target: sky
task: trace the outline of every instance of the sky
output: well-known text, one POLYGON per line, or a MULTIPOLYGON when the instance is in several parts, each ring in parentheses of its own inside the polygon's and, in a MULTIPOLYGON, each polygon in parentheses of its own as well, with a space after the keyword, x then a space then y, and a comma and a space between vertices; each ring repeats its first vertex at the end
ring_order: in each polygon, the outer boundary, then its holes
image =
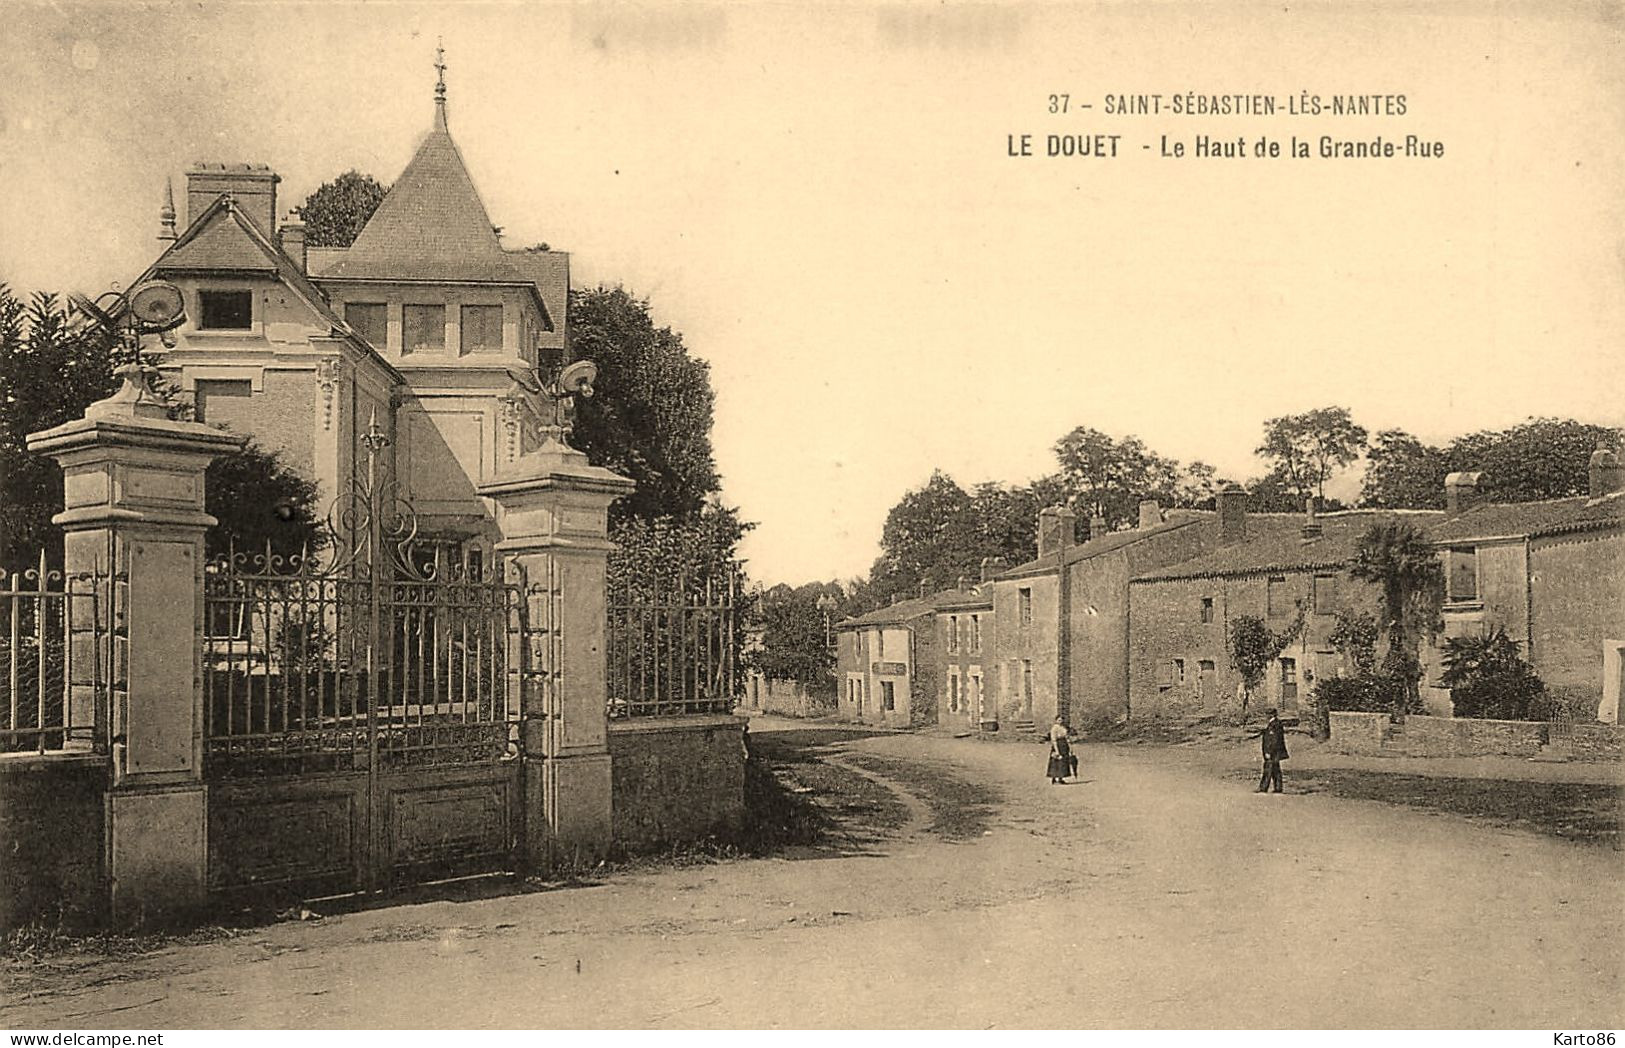
POLYGON ((744 546, 752 576, 767 583, 861 576, 873 563, 886 511, 939 467, 961 483, 1027 481, 1052 470, 1054 441, 1084 424, 1241 479, 1263 471, 1253 452, 1266 418, 1336 403, 1372 432, 1398 426, 1431 441, 1546 414, 1620 426, 1625 365, 1625 30, 1604 4, 1191 5, 1119 2, 1076 8, 1015 4, 761 5, 293 4, 205 3, 0 5, 8 23, 0 59, 0 279, 17 289, 96 290, 137 275, 153 256, 163 182, 197 160, 266 162, 279 173, 284 207, 350 167, 392 181, 430 125, 436 39, 445 47, 451 129, 505 243, 569 250, 575 284, 623 283, 709 363, 717 400, 714 440, 726 500, 758 524, 744 546), (1287 98, 1403 94, 1403 116, 1287 115, 1287 98), (1319 138, 1443 142, 1442 157, 1321 159, 1319 138), (1268 94, 1280 107, 1273 116, 1171 113, 1174 97, 1193 94, 1268 94), (1118 135, 1117 156, 1046 156, 1049 134, 1118 135), (1107 113, 1107 95, 1161 94, 1161 114, 1107 113), (1196 136, 1247 143, 1244 158, 1195 156, 1196 136), (1261 136, 1289 151, 1294 136, 1312 146, 1310 159, 1251 155, 1261 136), (1012 156, 1027 133, 1036 156, 1012 156))

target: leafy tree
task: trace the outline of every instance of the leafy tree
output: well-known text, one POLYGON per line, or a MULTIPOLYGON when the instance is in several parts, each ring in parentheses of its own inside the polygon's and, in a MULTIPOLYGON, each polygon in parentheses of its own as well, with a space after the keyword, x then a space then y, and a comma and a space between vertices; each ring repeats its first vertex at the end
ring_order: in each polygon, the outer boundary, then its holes
POLYGON ((1271 513, 1298 513, 1304 510, 1306 498, 1278 468, 1248 482, 1245 488, 1247 492, 1247 507, 1250 512, 1271 513))
POLYGON ((1427 445, 1403 430, 1391 429, 1378 432, 1367 454, 1367 464, 1362 482, 1361 503, 1366 506, 1385 508, 1442 508, 1444 504, 1443 480, 1450 471, 1447 451, 1427 445))
POLYGON ((1337 614, 1334 626, 1327 634, 1326 641, 1339 652, 1345 664, 1357 674, 1370 673, 1376 666, 1375 649, 1379 634, 1377 622, 1368 612, 1345 610, 1337 614))
POLYGON ((1443 568, 1425 534, 1409 520, 1376 521, 1361 537, 1348 573, 1355 580, 1377 584, 1381 590, 1382 623, 1386 644, 1380 672, 1397 682, 1394 711, 1397 716, 1421 708, 1419 685, 1422 672, 1417 650, 1424 634, 1430 637, 1437 635, 1444 588, 1443 568))
POLYGON ((1112 529, 1137 520, 1139 500, 1153 497, 1166 506, 1176 502, 1180 473, 1179 463, 1152 452, 1139 438, 1131 435, 1119 441, 1095 429, 1079 426, 1064 436, 1054 445, 1063 485, 1082 516, 1101 516, 1112 529))
POLYGON ((215 459, 205 473, 205 509, 219 521, 205 535, 206 554, 212 558, 237 551, 254 558, 266 553, 284 560, 321 551, 324 535, 318 527, 318 485, 250 438, 240 452, 215 459))
POLYGON ((884 604, 897 595, 913 596, 923 580, 933 589, 950 587, 960 574, 977 577, 983 548, 973 511, 973 499, 953 479, 938 469, 921 488, 909 491, 888 513, 881 536, 882 552, 870 573, 869 588, 876 604, 884 604))
POLYGON ((1177 478, 1174 505, 1181 508, 1211 510, 1215 508, 1217 494, 1231 485, 1234 481, 1219 475, 1215 467, 1199 460, 1190 463, 1177 478))
POLYGON ((1300 606, 1293 622, 1283 631, 1272 631, 1262 619, 1249 615, 1241 615, 1230 620, 1227 642, 1232 666, 1242 678, 1243 698, 1239 719, 1245 722, 1252 699, 1265 680, 1268 670, 1283 650, 1301 634, 1305 624, 1304 612, 1300 606))
POLYGON ((26 451, 26 435, 79 418, 90 404, 111 394, 120 383, 113 373, 119 357, 115 336, 99 327, 74 330, 56 296, 39 292, 24 300, 0 283, 0 567, 33 562, 42 548, 53 563, 61 563, 61 534, 49 521, 63 506, 62 474, 54 462, 26 451))
POLYGON ((1599 447, 1620 448, 1622 433, 1618 429, 1570 420, 1535 418, 1502 430, 1486 430, 1459 436, 1441 448, 1429 445, 1399 429, 1379 433, 1369 453, 1361 497, 1362 504, 1377 507, 1444 508, 1444 478, 1453 471, 1483 471, 1486 494, 1497 501, 1516 502, 1579 496, 1588 492, 1588 466, 1591 453, 1599 447))
POLYGON ((1324 500, 1326 479, 1336 470, 1355 462, 1366 444, 1367 430, 1353 422, 1349 409, 1340 407, 1326 407, 1298 414, 1271 418, 1265 424, 1263 441, 1255 452, 1270 463, 1288 490, 1297 496, 1300 508, 1307 496, 1314 495, 1324 500))
POLYGON ((319 247, 347 247, 352 244, 383 199, 389 189, 370 176, 352 169, 323 184, 308 196, 298 211, 306 227, 307 244, 319 247))
POLYGON ((593 361, 599 369, 596 395, 579 403, 572 442, 595 462, 632 478, 637 484, 636 492, 612 506, 612 522, 670 517, 680 521, 695 517, 720 485, 711 442, 714 402, 707 362, 690 355, 679 333, 654 325, 647 300, 637 299, 620 287, 600 287, 570 292, 569 339, 574 357, 593 361))
POLYGON ((1529 664, 1522 659, 1518 644, 1508 637, 1503 627, 1498 627, 1478 636, 1448 638, 1444 643, 1441 683, 1451 690, 1452 705, 1455 716, 1509 720, 1521 720, 1543 715, 1546 687, 1529 664))
POLYGON ((770 679, 794 681, 812 693, 831 693, 834 688, 835 653, 831 645, 829 628, 835 607, 829 607, 830 618, 826 618, 826 602, 838 603, 844 595, 835 584, 809 583, 799 587, 775 586, 763 595, 757 608, 762 631, 761 647, 754 660, 756 668, 770 679))

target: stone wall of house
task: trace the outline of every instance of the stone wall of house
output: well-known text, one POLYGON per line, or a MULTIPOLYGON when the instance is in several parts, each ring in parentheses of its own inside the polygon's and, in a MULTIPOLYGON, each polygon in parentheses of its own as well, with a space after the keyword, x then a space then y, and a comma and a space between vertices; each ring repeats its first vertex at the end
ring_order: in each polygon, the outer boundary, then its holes
POLYGON ((727 833, 738 826, 744 813, 744 718, 725 717, 657 718, 612 722, 608 744, 612 760, 612 834, 615 847, 624 854, 645 851, 676 842, 684 842, 727 833))
POLYGON ((994 604, 993 613, 995 642, 984 666, 997 662, 1003 668, 996 676, 984 670, 984 684, 988 689, 988 709, 995 711, 998 722, 1005 726, 1024 719, 1046 725, 1055 717, 1058 617, 1057 576, 1052 573, 997 581, 993 584, 994 604), (1031 620, 1024 624, 1020 615, 1020 591, 1031 590, 1031 620), (1023 693, 1024 669, 1029 663, 1032 671, 1032 691, 1030 705, 1023 693))
POLYGON ((1595 701, 1601 699, 1605 641, 1625 645, 1625 532, 1588 533, 1536 540, 1531 551, 1530 602, 1533 608, 1533 646, 1529 658, 1552 692, 1588 697, 1594 715, 1595 701))
POLYGON ((1385 752, 1384 743, 1390 723, 1390 715, 1382 713, 1344 712, 1332 711, 1330 715, 1330 737, 1325 747, 1332 752, 1360 755, 1378 755, 1385 752))
MULTIPOLYGON (((309 477, 315 476, 314 437, 318 404, 314 370, 275 370, 267 367, 263 373, 263 389, 246 397, 209 394, 208 378, 202 379, 204 394, 200 399, 204 410, 203 420, 210 425, 223 426, 234 433, 251 436, 260 447, 278 454, 284 463, 309 477)), ((250 381, 245 374, 240 382, 250 381)))
POLYGON ((107 759, 10 757, 0 759, 0 929, 34 924, 80 927, 96 924, 105 917, 107 897, 104 825, 104 795, 108 785, 107 759))
POLYGON ((1217 521, 1206 520, 1147 535, 1125 547, 1071 564, 1071 652, 1073 723, 1117 723, 1130 716, 1129 642, 1133 626, 1128 587, 1130 577, 1203 555, 1219 544, 1217 521))

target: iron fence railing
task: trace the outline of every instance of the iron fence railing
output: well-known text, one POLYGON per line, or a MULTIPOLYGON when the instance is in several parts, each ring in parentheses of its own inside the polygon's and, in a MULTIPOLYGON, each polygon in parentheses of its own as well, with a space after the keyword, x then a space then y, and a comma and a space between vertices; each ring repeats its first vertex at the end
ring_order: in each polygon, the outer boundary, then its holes
POLYGON ((658 572, 627 576, 612 590, 608 604, 607 644, 608 715, 613 719, 731 712, 739 699, 736 670, 738 644, 737 583, 731 573, 722 583, 709 579, 662 578, 658 572))
POLYGON ((0 567, 0 754, 106 751, 112 653, 115 634, 112 613, 114 574, 99 567, 91 572, 67 573, 49 567, 42 551, 35 566, 14 572, 0 567))

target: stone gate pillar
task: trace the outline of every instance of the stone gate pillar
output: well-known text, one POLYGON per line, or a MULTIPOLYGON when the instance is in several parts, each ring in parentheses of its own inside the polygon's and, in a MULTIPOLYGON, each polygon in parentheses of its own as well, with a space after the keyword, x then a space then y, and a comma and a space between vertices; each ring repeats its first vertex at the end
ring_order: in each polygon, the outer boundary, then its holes
POLYGON ((55 458, 64 473, 64 511, 52 519, 64 531, 65 573, 116 570, 112 599, 101 604, 112 625, 124 627, 107 652, 75 653, 73 657, 107 658, 101 679, 112 682, 110 720, 113 764, 106 823, 111 912, 116 924, 141 925, 174 919, 202 904, 207 881, 206 794, 202 779, 201 630, 203 610, 203 535, 216 520, 204 512, 204 472, 211 459, 239 450, 244 439, 202 424, 171 421, 140 366, 121 368, 124 385, 116 394, 89 407, 84 418, 28 436, 28 450, 55 458))
POLYGON ((479 486, 479 493, 493 501, 501 536, 495 550, 518 561, 532 590, 527 596, 531 627, 552 622, 558 635, 532 634, 532 668, 550 668, 549 679, 531 677, 522 689, 522 745, 525 762, 525 860, 533 868, 594 859, 606 853, 612 838, 612 779, 607 726, 606 633, 606 561, 613 544, 607 538, 608 505, 634 488, 632 480, 588 463, 585 455, 550 436, 535 450, 500 468, 492 481, 479 486))

